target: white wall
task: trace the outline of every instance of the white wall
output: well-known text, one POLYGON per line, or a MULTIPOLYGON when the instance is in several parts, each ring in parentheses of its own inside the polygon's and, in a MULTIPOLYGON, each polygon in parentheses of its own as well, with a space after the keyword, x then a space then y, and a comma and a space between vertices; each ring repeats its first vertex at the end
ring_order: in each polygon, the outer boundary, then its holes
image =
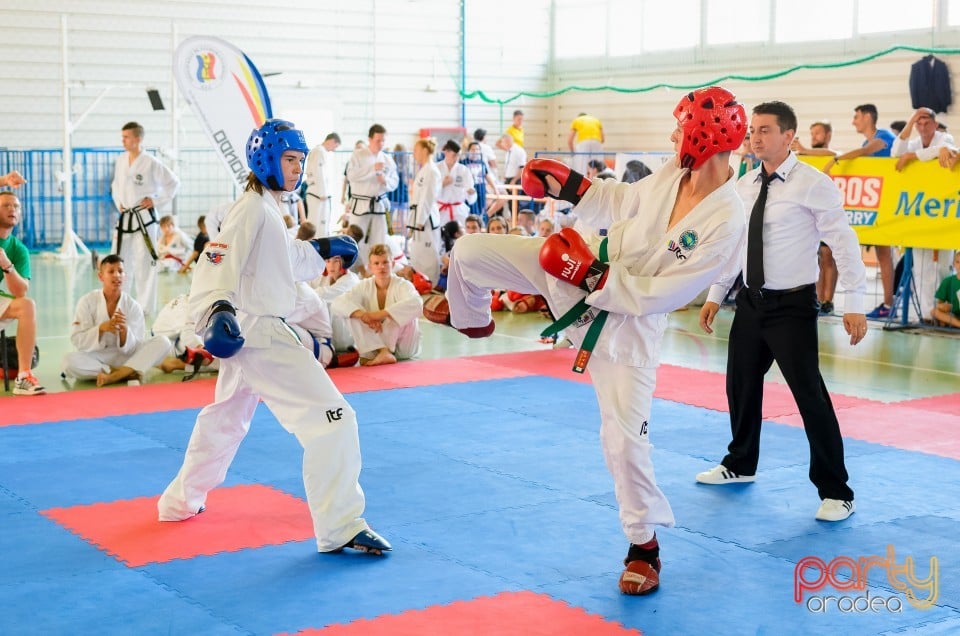
MULTIPOLYGON (((551 89, 577 84, 586 86, 607 85, 634 88, 666 83, 677 85, 700 85, 731 73, 754 77, 777 73, 801 64, 830 64, 860 58, 901 43, 925 47, 956 47, 960 37, 956 30, 943 33, 868 39, 857 42, 812 43, 799 47, 734 46, 710 50, 647 56, 642 59, 559 61, 553 68, 551 89)), ((809 143, 808 126, 817 119, 827 119, 834 125, 833 146, 845 151, 861 145, 863 138, 852 128, 853 107, 863 103, 874 103, 879 109, 879 125, 886 128, 892 120, 908 119, 913 111, 908 90, 909 66, 925 54, 899 51, 858 65, 830 69, 800 70, 775 79, 760 81, 724 80, 721 84, 734 92, 749 109, 758 103, 775 99, 789 103, 798 114, 801 141, 809 143)), ((669 136, 675 124, 671 112, 685 91, 660 88, 648 92, 627 94, 612 92, 570 92, 554 99, 548 142, 552 149, 565 149, 570 121, 580 112, 588 112, 602 119, 610 150, 670 150, 669 136)), ((940 55, 951 70, 955 104, 942 119, 956 136, 960 131, 960 55, 940 55)))
MULTIPOLYGON (((61 13, 68 15, 69 73, 72 84, 72 118, 81 115, 108 84, 115 86, 76 131, 73 146, 119 146, 119 126, 132 118, 146 126, 146 145, 171 147, 171 63, 176 41, 201 33, 226 39, 244 51, 263 74, 281 72, 265 79, 276 114, 322 111, 346 142, 365 137, 369 125, 377 121, 388 128, 388 142, 410 145, 421 126, 458 126, 460 118, 460 3, 448 0, 352 0, 348 2, 291 0, 273 7, 258 0, 49 0, 1 0, 0 15, 4 35, 0 40, 0 79, 4 86, 0 116, 0 145, 12 148, 58 147, 61 143, 61 13), (159 89, 168 111, 152 112, 144 91, 148 85, 159 89)), ((467 1, 469 59, 468 84, 501 93, 542 89, 549 49, 545 35, 521 43, 501 23, 507 3, 467 1)), ((499 128, 499 109, 475 101, 467 108, 468 127, 499 128)), ((206 144, 190 111, 183 109, 180 146, 195 147, 206 144)), ((547 15, 548 0, 535 0, 518 13, 547 15)), ((544 34, 549 24, 540 18, 544 34)), ((537 32, 525 26, 524 34, 537 32)))

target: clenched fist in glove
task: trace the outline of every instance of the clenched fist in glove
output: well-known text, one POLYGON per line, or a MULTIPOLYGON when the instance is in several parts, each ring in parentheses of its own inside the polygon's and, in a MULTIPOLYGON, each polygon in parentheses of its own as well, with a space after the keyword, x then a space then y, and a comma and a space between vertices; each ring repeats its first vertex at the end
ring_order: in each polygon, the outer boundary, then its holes
POLYGON ((570 202, 576 205, 592 183, 590 179, 571 169, 561 162, 550 159, 534 159, 526 162, 521 175, 521 182, 524 193, 535 198, 542 198, 546 196, 570 202), (552 177, 559 185, 559 190, 552 188, 546 177, 552 177))
POLYGON ((604 286, 608 272, 608 265, 595 258, 581 235, 571 228, 564 228, 559 232, 548 237, 539 252, 539 261, 542 268, 551 275, 578 286, 589 293, 604 286))
POLYGON ((352 237, 344 235, 337 235, 329 237, 309 239, 311 243, 323 259, 331 258, 337 256, 341 257, 345 269, 350 268, 356 260, 359 249, 356 242, 352 237))
POLYGON ((236 354, 244 344, 245 340, 241 334, 240 326, 236 316, 236 310, 232 304, 226 300, 216 301, 211 308, 211 312, 203 335, 204 347, 209 353, 218 358, 229 358, 236 354))

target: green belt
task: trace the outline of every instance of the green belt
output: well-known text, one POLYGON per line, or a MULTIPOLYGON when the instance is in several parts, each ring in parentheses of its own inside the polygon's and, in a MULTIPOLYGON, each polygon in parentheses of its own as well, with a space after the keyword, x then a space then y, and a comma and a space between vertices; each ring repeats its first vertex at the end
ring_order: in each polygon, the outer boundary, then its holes
MULTIPOLYGON (((567 327, 578 322, 582 324, 591 323, 580 349, 575 359, 572 369, 575 373, 584 373, 593 350, 608 316, 609 311, 594 308, 588 304, 585 297, 579 301, 569 310, 553 323, 541 332, 541 337, 547 337, 554 336, 567 327)), ((599 261, 608 263, 607 238, 603 238, 599 251, 599 261)))

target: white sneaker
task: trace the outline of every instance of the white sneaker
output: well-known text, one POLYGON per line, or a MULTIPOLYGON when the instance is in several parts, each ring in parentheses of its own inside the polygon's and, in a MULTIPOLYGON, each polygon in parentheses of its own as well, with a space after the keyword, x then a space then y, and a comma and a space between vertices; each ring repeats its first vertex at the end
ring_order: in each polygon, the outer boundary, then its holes
POLYGON ((832 499, 824 499, 818 509, 815 517, 817 520, 834 522, 841 521, 846 519, 855 512, 855 505, 854 501, 848 501, 832 499))
POLYGON ((756 478, 755 475, 739 475, 731 471, 721 464, 707 471, 696 474, 696 481, 703 484, 720 485, 736 483, 745 483, 754 482, 756 478))
POLYGON ((12 391, 13 395, 41 395, 46 393, 45 388, 41 385, 36 377, 31 372, 26 375, 17 378, 14 383, 14 387, 12 391))

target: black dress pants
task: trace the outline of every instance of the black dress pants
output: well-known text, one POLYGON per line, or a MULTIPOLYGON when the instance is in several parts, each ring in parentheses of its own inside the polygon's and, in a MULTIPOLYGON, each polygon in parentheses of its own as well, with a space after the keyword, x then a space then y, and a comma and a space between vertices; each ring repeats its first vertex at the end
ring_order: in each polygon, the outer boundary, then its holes
POLYGON ((853 492, 847 484, 848 476, 844 461, 843 443, 836 414, 819 370, 817 323, 818 309, 815 286, 811 285, 787 292, 763 291, 762 295, 743 287, 736 297, 736 313, 732 324, 729 341, 726 389, 731 420, 732 440, 721 464, 739 475, 752 475, 756 473, 759 456, 764 375, 776 360, 797 404, 809 444, 810 454, 809 478, 816 486, 821 499, 854 500, 853 492))

